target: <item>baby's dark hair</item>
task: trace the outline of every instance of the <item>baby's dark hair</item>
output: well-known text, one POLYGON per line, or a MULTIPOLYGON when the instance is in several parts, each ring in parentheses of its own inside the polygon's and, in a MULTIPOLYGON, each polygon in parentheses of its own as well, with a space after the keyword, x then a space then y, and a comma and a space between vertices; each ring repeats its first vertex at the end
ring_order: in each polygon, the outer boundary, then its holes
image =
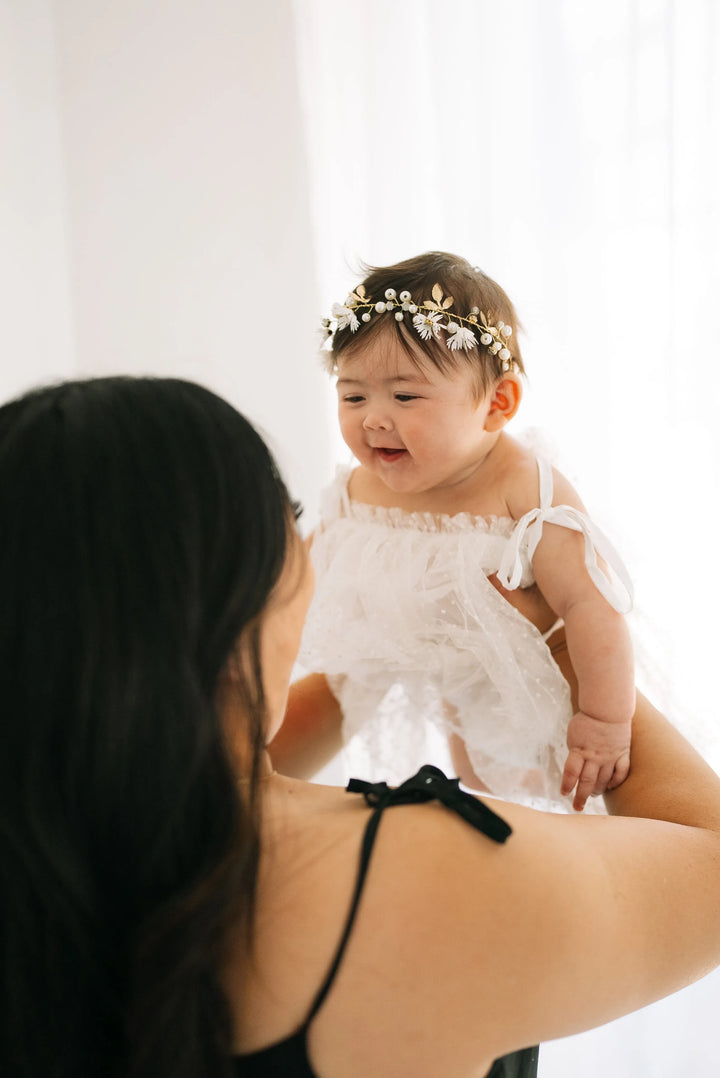
MULTIPOLYGON (((431 299, 434 286, 439 285, 445 297, 452 297, 452 305, 447 311, 447 317, 459 316, 465 320, 476 307, 487 319, 487 324, 497 326, 500 321, 512 329, 507 345, 518 372, 525 373, 517 336, 519 324, 512 302, 502 288, 492 279, 461 257, 439 251, 431 251, 387 267, 362 267, 366 274, 362 284, 366 298, 371 302, 385 301, 387 289, 394 289, 398 297, 403 290, 410 292, 414 303, 424 303, 431 299)), ((455 370, 465 363, 476 375, 478 394, 482 396, 501 378, 506 368, 502 359, 481 343, 482 325, 472 329, 476 342, 475 348, 453 350, 448 347, 444 333, 424 339, 412 326, 412 315, 407 313, 400 321, 390 313, 373 312, 368 322, 360 319, 355 332, 348 326, 336 330, 328 354, 328 367, 333 372, 342 356, 358 345, 366 345, 378 335, 394 331, 413 362, 419 362, 418 349, 440 371, 455 370)), ((463 327, 471 329, 467 321, 462 322, 463 327)), ((398 312, 402 306, 395 306, 394 313, 398 312)))

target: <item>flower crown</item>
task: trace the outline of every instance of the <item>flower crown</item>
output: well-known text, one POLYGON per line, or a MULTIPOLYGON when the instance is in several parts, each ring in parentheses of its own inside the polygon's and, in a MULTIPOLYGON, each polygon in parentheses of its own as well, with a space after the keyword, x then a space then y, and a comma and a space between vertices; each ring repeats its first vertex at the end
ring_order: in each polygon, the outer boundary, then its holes
POLYGON ((393 311, 396 321, 403 321, 406 313, 412 317, 412 326, 423 340, 441 340, 440 332, 445 331, 445 343, 450 350, 471 350, 477 346, 476 331, 480 331, 480 343, 502 362, 504 372, 516 368, 507 341, 512 333, 512 327, 499 320, 496 325, 490 324, 490 319, 477 306, 465 317, 447 314, 453 303, 453 296, 444 297, 442 287, 436 283, 432 289, 432 299, 419 303, 413 300, 410 291, 404 290, 397 295, 395 288, 385 290, 385 299, 375 302, 366 296, 364 286, 360 285, 348 296, 344 304, 335 303, 332 308, 332 316, 324 319, 322 323, 327 335, 327 344, 337 331, 349 328, 353 334, 360 327, 360 321, 369 322, 373 313, 382 314, 393 311))

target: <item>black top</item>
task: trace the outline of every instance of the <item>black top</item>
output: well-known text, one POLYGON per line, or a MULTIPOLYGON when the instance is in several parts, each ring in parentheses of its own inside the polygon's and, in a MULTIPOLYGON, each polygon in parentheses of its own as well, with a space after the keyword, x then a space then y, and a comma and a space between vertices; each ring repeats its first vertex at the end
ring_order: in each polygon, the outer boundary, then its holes
MULTIPOLYGON (((293 1035, 262 1050, 238 1057, 238 1073, 247 1078, 317 1078, 308 1057, 307 1042, 308 1030, 328 994, 338 970, 353 926, 377 831, 383 811, 389 806, 424 802, 436 799, 459 814, 470 824, 495 842, 504 843, 511 833, 511 828, 485 804, 460 789, 458 779, 449 779, 436 767, 426 764, 417 774, 397 788, 389 788, 386 783, 369 783, 353 778, 347 786, 348 792, 361 792, 374 810, 365 829, 355 890, 344 929, 330 969, 313 1002, 305 1021, 293 1035)), ((529 1048, 506 1055, 495 1061, 486 1078, 537 1078, 538 1048, 529 1048)))

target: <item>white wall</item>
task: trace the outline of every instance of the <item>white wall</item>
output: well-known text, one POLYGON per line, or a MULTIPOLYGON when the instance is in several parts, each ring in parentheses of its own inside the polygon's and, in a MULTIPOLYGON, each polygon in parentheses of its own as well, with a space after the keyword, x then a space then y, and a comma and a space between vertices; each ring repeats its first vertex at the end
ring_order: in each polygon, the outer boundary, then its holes
POLYGON ((216 0, 127 0, 112 5, 83 0, 0 0, 1 37, 0 106, 3 123, 0 221, 12 312, 11 325, 0 326, 3 398, 24 386, 65 374, 146 373, 187 377, 207 384, 234 402, 268 434, 295 493, 313 509, 319 486, 331 470, 325 380, 315 354, 315 331, 320 309, 314 283, 306 158, 297 101, 294 30, 289 0, 254 5, 216 0))
POLYGON ((52 12, 50 0, 1 0, 0 5, 0 297, 0 400, 7 398, 37 382, 70 375, 74 367, 71 306, 69 293, 65 204, 65 180, 60 138, 52 12))

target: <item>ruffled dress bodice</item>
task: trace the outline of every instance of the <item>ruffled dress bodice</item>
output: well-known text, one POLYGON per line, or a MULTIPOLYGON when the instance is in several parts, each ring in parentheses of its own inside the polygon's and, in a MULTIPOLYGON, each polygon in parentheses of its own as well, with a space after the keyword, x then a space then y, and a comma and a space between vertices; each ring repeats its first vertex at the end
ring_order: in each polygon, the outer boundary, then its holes
MULTIPOLYGON (((462 514, 446 516, 377 507, 350 500, 347 491, 350 469, 341 469, 323 499, 321 523, 311 545, 317 585, 305 627, 300 656, 303 667, 325 673, 343 711, 343 736, 352 770, 368 778, 401 782, 427 759, 447 765, 447 742, 452 733, 461 736, 476 774, 493 794, 549 807, 566 806, 558 791, 566 754, 566 727, 572 713, 568 687, 539 630, 503 598, 487 577, 495 573, 506 588, 533 584, 532 559, 545 518, 585 532, 589 572, 594 566, 607 589, 613 587, 596 566, 595 548, 608 560, 608 545, 587 519, 572 509, 575 518, 558 519, 560 507, 552 507, 552 472, 541 462, 541 505, 519 521, 462 514)), ((624 602, 621 587, 616 587, 614 606, 624 602)))

